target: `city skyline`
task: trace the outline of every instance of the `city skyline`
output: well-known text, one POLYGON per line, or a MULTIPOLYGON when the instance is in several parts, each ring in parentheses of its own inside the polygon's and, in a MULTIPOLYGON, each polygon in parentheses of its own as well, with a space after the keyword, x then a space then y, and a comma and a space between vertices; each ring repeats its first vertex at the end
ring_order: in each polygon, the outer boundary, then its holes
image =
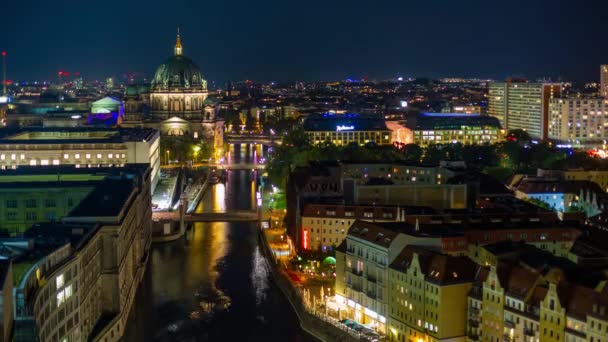
POLYGON ((8 52, 8 80, 55 80, 59 70, 78 72, 89 80, 135 72, 151 77, 154 69, 171 51, 177 27, 181 27, 185 54, 198 62, 206 79, 219 82, 249 79, 259 82, 332 80, 351 78, 387 79, 393 77, 454 77, 503 79, 509 76, 523 76, 532 79, 543 77, 581 82, 597 82, 597 70, 608 50, 599 42, 606 31, 599 26, 600 14, 608 5, 599 3, 562 6, 566 1, 527 3, 520 1, 490 7, 479 2, 462 5, 441 2, 421 3, 392 3, 377 7, 359 2, 323 4, 315 2, 302 6, 271 1, 252 4, 244 2, 199 4, 182 1, 171 2, 171 11, 162 10, 167 4, 161 1, 121 4, 110 0, 104 7, 67 0, 48 4, 40 2, 38 6, 16 3, 7 4, 7 12, 15 14, 5 17, 5 38, 0 43, 0 49, 8 52), (100 10, 112 15, 99 17, 100 10))

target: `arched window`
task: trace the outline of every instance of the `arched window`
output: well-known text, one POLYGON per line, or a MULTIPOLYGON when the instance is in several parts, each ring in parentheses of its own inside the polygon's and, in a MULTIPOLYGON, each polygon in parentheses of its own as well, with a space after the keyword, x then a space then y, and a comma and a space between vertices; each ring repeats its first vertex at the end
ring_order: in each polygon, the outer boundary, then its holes
POLYGON ((183 136, 184 134, 184 130, 180 128, 176 127, 172 128, 171 128, 167 131, 167 135, 172 136, 183 136))

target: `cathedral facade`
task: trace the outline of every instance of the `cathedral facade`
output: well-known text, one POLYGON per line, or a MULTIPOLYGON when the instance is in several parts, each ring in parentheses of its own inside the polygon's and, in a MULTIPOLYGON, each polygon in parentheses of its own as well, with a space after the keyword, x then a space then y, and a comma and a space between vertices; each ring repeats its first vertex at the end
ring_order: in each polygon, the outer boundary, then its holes
POLYGON ((128 86, 125 92, 125 112, 123 120, 123 126, 156 128, 161 131, 161 136, 172 136, 176 137, 188 135, 195 139, 204 139, 217 151, 223 147, 223 141, 224 121, 217 116, 218 110, 217 100, 209 94, 206 81, 203 77, 199 67, 189 58, 182 54, 181 37, 178 33, 173 55, 158 67, 155 74, 150 87, 128 86))

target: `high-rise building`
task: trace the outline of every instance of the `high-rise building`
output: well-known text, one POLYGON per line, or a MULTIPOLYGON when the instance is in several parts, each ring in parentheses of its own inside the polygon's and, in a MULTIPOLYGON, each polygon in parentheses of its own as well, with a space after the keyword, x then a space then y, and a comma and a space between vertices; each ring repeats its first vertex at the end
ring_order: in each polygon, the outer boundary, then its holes
POLYGON ((496 117, 499 121, 502 127, 506 128, 506 124, 507 100, 506 96, 507 94, 507 84, 503 82, 493 82, 489 83, 488 90, 488 95, 489 99, 488 104, 488 115, 491 116, 496 117))
POLYGON ((604 97, 608 97, 608 65, 606 64, 605 64, 600 66, 600 76, 601 80, 600 95, 604 97))
POLYGON ((586 98, 575 97, 571 98, 554 98, 549 100, 549 125, 548 130, 549 134, 548 138, 554 140, 571 143, 574 145, 588 145, 598 141, 601 144, 608 139, 608 118, 604 116, 608 113, 608 99, 600 98, 586 98))
POLYGON ((549 111, 548 107, 549 100, 554 97, 558 97, 561 93, 561 84, 557 83, 530 83, 519 81, 509 80, 506 82, 498 82, 490 85, 491 92, 489 99, 488 111, 489 115, 494 116, 500 119, 502 117, 505 123, 504 127, 509 130, 516 129, 520 129, 529 133, 531 137, 538 139, 548 139, 548 133, 549 111))

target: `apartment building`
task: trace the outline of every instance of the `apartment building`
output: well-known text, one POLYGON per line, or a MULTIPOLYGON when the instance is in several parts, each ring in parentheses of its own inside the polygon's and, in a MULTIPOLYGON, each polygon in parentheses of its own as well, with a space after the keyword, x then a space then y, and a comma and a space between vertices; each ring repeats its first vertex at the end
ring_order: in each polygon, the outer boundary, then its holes
POLYGON ((402 251, 406 245, 416 245, 433 247, 439 250, 446 244, 444 240, 458 235, 447 231, 438 230, 428 231, 421 231, 418 227, 399 222, 393 223, 373 223, 362 221, 355 221, 349 230, 347 237, 343 244, 344 254, 337 253, 337 263, 336 300, 342 304, 348 306, 348 310, 345 315, 359 322, 373 326, 379 332, 387 334, 387 319, 389 314, 390 294, 389 266, 402 251))
POLYGON ((390 292, 389 341, 464 341, 467 333, 466 316, 455 314, 459 312, 465 312, 467 308, 467 296, 471 288, 478 268, 476 264, 466 257, 455 257, 439 253, 430 249, 417 246, 408 245, 390 266, 389 271, 390 292))
POLYGON ((593 288, 571 283, 550 281, 539 272, 524 266, 499 265, 483 272, 480 281, 473 286, 468 297, 468 341, 523 341, 527 342, 554 341, 580 342, 585 341, 605 341, 608 334, 608 296, 603 288, 593 288))

